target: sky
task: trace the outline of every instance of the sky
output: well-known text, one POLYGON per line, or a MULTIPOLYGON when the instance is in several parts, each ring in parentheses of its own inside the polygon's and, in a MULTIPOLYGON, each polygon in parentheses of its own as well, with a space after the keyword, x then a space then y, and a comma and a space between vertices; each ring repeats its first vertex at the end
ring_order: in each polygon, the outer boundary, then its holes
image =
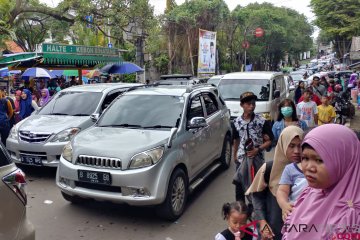
MULTIPOLYGON (((230 10, 233 10, 239 3, 241 6, 245 6, 251 3, 259 2, 257 3, 268 2, 273 4, 276 6, 282 6, 294 9, 303 14, 307 17, 308 21, 313 21, 315 17, 311 10, 310 6, 310 0, 265 0, 267 1, 261 0, 224 0, 227 4, 230 10)), ((154 6, 154 10, 156 15, 163 13, 166 5, 166 0, 149 0, 150 4, 154 6)), ((41 0, 39 1, 45 3, 50 6, 55 7, 61 0, 41 0)), ((175 0, 177 4, 182 4, 186 0, 175 0)), ((318 34, 318 30, 316 30, 313 36, 316 37, 318 34)))

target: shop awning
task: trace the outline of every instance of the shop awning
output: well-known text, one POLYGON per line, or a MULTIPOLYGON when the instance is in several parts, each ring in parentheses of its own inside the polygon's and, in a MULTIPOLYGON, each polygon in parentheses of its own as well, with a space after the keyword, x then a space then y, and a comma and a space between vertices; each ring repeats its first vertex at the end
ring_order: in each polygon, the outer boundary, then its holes
POLYGON ((91 69, 98 65, 103 65, 111 63, 121 64, 123 61, 120 55, 120 50, 112 48, 67 45, 55 44, 47 44, 43 43, 41 49, 41 51, 29 53, 8 54, 0 58, 0 68, 8 66, 14 69, 23 69, 31 67, 40 67, 50 69, 91 69))

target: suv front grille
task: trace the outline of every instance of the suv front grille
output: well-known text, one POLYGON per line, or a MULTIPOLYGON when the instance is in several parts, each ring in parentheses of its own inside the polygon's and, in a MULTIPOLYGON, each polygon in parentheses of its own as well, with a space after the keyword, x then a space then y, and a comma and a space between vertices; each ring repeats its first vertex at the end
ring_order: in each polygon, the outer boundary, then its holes
POLYGON ((40 143, 44 142, 48 139, 51 134, 43 133, 35 133, 28 131, 19 131, 19 136, 22 141, 33 143, 40 143))
POLYGON ((117 169, 121 170, 122 168, 121 159, 103 157, 91 156, 84 155, 80 155, 77 159, 76 163, 77 165, 90 166, 98 167, 100 168, 117 169))

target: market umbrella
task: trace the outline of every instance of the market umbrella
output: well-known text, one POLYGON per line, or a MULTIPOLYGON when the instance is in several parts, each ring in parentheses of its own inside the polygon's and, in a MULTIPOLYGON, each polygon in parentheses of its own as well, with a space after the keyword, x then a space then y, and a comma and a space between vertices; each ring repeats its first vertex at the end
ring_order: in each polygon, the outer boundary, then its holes
POLYGON ((97 69, 93 70, 92 70, 84 76, 88 77, 86 78, 90 78, 99 77, 101 74, 101 72, 97 69))
POLYGON ((9 75, 9 71, 7 67, 5 68, 1 68, 0 71, 0 77, 4 77, 9 75))
POLYGON ((116 74, 114 73, 121 74, 129 74, 137 72, 141 72, 145 70, 133 63, 129 62, 124 62, 121 64, 109 64, 104 66, 101 70, 102 72, 106 72, 110 74, 116 74))
POLYGON ((47 78, 51 78, 50 73, 49 74, 48 70, 41 68, 28 68, 22 75, 22 77, 34 77, 41 78, 39 77, 47 78))

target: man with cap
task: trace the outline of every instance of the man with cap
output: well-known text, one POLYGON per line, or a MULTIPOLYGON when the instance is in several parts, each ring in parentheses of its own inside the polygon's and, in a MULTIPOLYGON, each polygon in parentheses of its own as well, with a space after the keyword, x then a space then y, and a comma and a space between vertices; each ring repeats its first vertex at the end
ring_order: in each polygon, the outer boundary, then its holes
POLYGON ((326 96, 327 92, 326 88, 324 87, 326 86, 321 85, 320 82, 320 77, 316 76, 314 76, 313 79, 312 85, 312 89, 313 93, 319 97, 320 100, 322 96, 326 96))
POLYGON ((237 201, 241 200, 245 202, 245 196, 244 194, 249 186, 250 186, 255 175, 264 162, 264 150, 270 147, 273 138, 273 134, 271 129, 270 122, 266 121, 262 116, 254 113, 257 97, 253 92, 245 92, 240 95, 240 105, 243 109, 243 114, 234 120, 233 131, 234 140, 233 145, 233 158, 235 161, 237 170, 233 182, 236 186, 235 192, 237 201))

